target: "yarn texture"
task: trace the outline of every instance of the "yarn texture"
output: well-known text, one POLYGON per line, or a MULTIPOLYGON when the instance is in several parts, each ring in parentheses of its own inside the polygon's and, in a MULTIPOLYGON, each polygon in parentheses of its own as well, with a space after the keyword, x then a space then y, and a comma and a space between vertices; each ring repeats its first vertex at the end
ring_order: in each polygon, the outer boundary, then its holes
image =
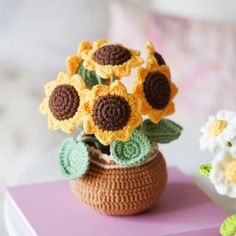
MULTIPOLYGON (((107 215, 130 215, 138 213, 151 207, 157 203, 165 188, 167 180, 167 170, 164 158, 157 148, 153 148, 149 159, 141 165, 133 167, 113 168, 105 168, 104 159, 102 166, 95 164, 92 162, 86 175, 81 178, 73 180, 70 180, 70 186, 72 191, 83 203, 101 213, 107 215)), ((92 156, 91 159, 96 158, 97 162, 100 158, 92 156)))
POLYGON ((128 142, 114 141, 111 145, 111 154, 114 160, 119 164, 126 166, 133 166, 142 164, 149 157, 151 150, 151 144, 149 140, 145 135, 140 132, 136 130, 133 130, 131 137, 128 142))
POLYGON ((137 67, 143 64, 143 60, 140 56, 140 52, 136 50, 124 48, 121 44, 110 44, 105 40, 98 40, 93 43, 93 48, 89 49, 82 52, 82 57, 84 61, 84 67, 91 71, 96 71, 97 74, 103 78, 109 78, 113 76, 122 77, 129 76, 131 72, 131 68, 137 67))
POLYGON ((141 126, 141 131, 153 142, 161 143, 164 144, 169 143, 174 140, 178 139, 181 134, 182 129, 183 128, 174 122, 168 119, 163 118, 158 124, 153 123, 150 119, 149 121, 148 119, 143 122, 141 126))
POLYGON ((174 83, 172 82, 169 67, 165 65, 160 66, 156 61, 156 59, 152 57, 147 62, 146 67, 140 67, 137 71, 136 76, 136 80, 134 84, 133 92, 137 98, 140 112, 144 115, 148 115, 149 119, 154 123, 158 123, 163 116, 167 116, 173 114, 175 111, 175 105, 173 101, 174 98, 178 92, 178 89, 174 83))
POLYGON ((198 170, 199 174, 203 175, 201 176, 209 177, 210 172, 212 167, 211 164, 204 164, 200 166, 198 170))
POLYGON ((223 223, 221 226, 220 231, 223 236, 232 236, 235 232, 236 234, 236 214, 229 216, 223 223))
POLYGON ((166 65, 166 63, 164 59, 161 54, 158 53, 155 49, 152 43, 152 41, 151 43, 150 41, 146 43, 146 50, 148 57, 149 58, 147 59, 154 58, 158 64, 158 65, 162 66, 160 65, 166 65))
POLYGON ((89 158, 90 160, 88 148, 86 144, 82 142, 77 142, 75 139, 71 138, 67 138, 63 143, 60 150, 59 156, 59 160, 60 168, 63 174, 63 175, 69 179, 74 179, 78 178, 82 176, 87 172, 89 165, 89 158))

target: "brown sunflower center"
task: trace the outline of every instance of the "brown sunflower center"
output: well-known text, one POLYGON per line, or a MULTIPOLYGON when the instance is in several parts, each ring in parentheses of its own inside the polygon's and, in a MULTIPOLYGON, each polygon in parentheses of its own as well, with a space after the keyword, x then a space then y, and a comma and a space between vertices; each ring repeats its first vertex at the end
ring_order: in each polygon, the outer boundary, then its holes
POLYGON ((145 96, 148 102, 153 108, 158 109, 163 109, 168 103, 170 99, 171 93, 170 85, 168 79, 162 74, 158 72, 150 72, 147 76, 144 83, 144 90, 145 96))
POLYGON ((156 60, 159 65, 166 65, 165 61, 162 56, 162 55, 157 52, 154 52, 154 56, 156 60))
POLYGON ((73 117, 77 111, 78 108, 80 103, 80 99, 78 93, 74 87, 70 85, 58 85, 53 91, 49 99, 49 107, 54 117, 58 120, 65 120, 73 117))
POLYGON ((119 130, 126 126, 130 118, 131 113, 131 109, 129 103, 123 97, 116 95, 107 95, 99 98, 96 102, 93 111, 93 118, 96 125, 101 129, 107 131, 114 131, 119 130))
POLYGON ((95 52, 93 55, 93 59, 98 63, 102 65, 118 65, 122 64, 127 61, 131 58, 131 54, 129 50, 126 48, 119 45, 107 45, 103 46, 97 50, 95 52))

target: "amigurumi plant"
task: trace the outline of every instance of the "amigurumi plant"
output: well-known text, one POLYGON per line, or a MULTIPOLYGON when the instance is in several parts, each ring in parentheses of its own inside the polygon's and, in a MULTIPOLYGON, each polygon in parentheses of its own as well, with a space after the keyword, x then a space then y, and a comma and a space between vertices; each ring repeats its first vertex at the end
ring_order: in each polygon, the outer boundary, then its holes
MULTIPOLYGON (((225 110, 221 110, 215 116, 210 116, 207 123, 200 129, 203 134, 200 139, 200 148, 203 150, 208 150, 215 153, 212 163, 204 164, 199 167, 199 173, 204 176, 208 177, 211 182, 214 186, 217 192, 222 195, 225 195, 231 198, 236 198, 236 134, 236 113, 231 111, 225 110)), ((236 235, 236 214, 230 216, 225 220, 221 226, 220 231, 223 236, 229 236, 236 235)))
POLYGON ((157 143, 168 143, 176 139, 180 136, 182 129, 179 125, 163 117, 173 114, 175 110, 174 99, 178 91, 176 85, 172 82, 169 68, 160 54, 155 51, 152 44, 148 42, 146 46, 148 57, 145 66, 140 67, 144 62, 139 51, 127 48, 120 44, 111 44, 105 40, 98 40, 92 44, 88 42, 81 42, 76 55, 68 57, 66 61, 67 73, 60 72, 56 80, 48 83, 45 87, 45 98, 40 107, 40 111, 48 117, 48 126, 50 130, 60 129, 67 133, 80 132, 77 138, 67 138, 62 144, 59 155, 60 168, 65 177, 69 179, 70 187, 73 193, 84 203, 101 213, 111 215, 128 215, 135 214, 151 207, 158 201, 165 188, 167 179, 167 171, 164 158, 158 148, 157 143), (129 76, 132 68, 137 68, 135 81, 132 93, 128 92, 120 78, 129 76), (142 116, 146 117, 143 121, 142 116))

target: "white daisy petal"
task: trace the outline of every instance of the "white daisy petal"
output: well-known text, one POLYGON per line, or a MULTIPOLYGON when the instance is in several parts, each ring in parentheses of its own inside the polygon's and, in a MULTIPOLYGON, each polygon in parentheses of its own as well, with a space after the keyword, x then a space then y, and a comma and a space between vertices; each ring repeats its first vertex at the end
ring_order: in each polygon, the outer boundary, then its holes
POLYGON ((227 180, 227 175, 225 175, 225 171, 227 167, 226 165, 231 162, 236 160, 235 149, 236 148, 225 148, 216 154, 212 162, 212 168, 209 175, 209 179, 214 186, 217 192, 222 195, 226 195, 232 198, 236 198, 236 183, 230 181, 232 180, 228 179, 227 180))
POLYGON ((216 152, 219 148, 223 148, 227 147, 229 142, 231 143, 235 142, 236 144, 236 115, 234 112, 225 110, 221 110, 215 115, 213 115, 209 116, 207 123, 202 127, 201 126, 201 131, 203 134, 201 138, 200 139, 200 146, 201 150, 205 150, 207 149, 212 152, 216 152))

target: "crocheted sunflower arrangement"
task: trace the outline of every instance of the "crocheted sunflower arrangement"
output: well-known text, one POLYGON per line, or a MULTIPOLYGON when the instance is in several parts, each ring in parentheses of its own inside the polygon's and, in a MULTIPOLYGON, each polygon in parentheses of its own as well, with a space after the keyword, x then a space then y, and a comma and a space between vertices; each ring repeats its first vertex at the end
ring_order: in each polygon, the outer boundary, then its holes
MULTIPOLYGON (((208 150, 215 155, 211 163, 204 164, 199 167, 199 173, 204 176, 209 178, 209 179, 214 186, 217 192, 222 195, 225 195, 231 198, 236 198, 236 113, 232 111, 225 110, 221 110, 215 115, 210 116, 207 123, 200 129, 203 134, 200 139, 200 148, 203 150, 208 150)), ((236 213, 226 219, 221 226, 220 231, 223 236, 229 236, 236 235, 236 213)))
POLYGON ((60 72, 55 80, 45 86, 45 98, 40 107, 40 111, 48 117, 48 126, 50 130, 60 129, 66 133, 81 132, 77 138, 67 138, 62 144, 59 155, 60 168, 65 177, 69 179, 72 191, 84 202, 101 213, 113 215, 127 215, 139 212, 153 205, 162 193, 166 183, 166 168, 164 159, 157 147, 156 143, 168 143, 176 139, 180 136, 182 128, 172 121, 163 117, 174 114, 175 108, 174 99, 178 91, 177 87, 172 81, 169 67, 160 54, 156 52, 151 42, 146 45, 147 56, 146 65, 141 67, 144 62, 139 51, 127 48, 120 44, 112 44, 105 40, 98 40, 91 44, 86 41, 80 43, 77 54, 67 58, 66 62, 67 72, 60 72), (128 92, 120 78, 129 76, 133 68, 137 68, 136 79, 132 92, 128 92))

